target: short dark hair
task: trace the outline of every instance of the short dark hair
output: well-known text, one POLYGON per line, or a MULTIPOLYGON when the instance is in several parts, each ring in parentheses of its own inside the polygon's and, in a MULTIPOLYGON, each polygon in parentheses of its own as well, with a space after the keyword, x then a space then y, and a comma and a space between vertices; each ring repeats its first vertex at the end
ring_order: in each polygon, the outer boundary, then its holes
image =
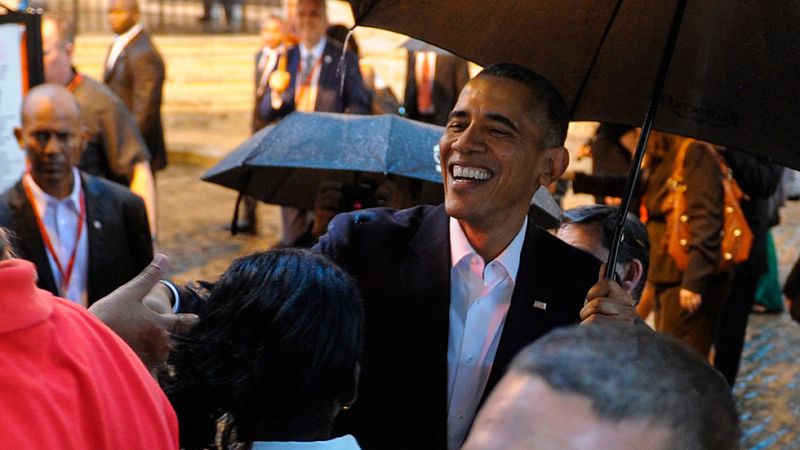
POLYGON ((563 146, 566 138, 569 120, 569 114, 567 106, 562 96, 558 91, 547 79, 520 65, 512 63, 497 63, 483 69, 477 76, 487 75, 510 79, 522 83, 537 95, 542 110, 536 113, 544 113, 544 146, 548 148, 563 146))
MULTIPOLYGON (((638 300, 641 296, 648 273, 650 245, 646 226, 634 215, 629 213, 623 229, 623 237, 618 255, 618 261, 622 263, 630 263, 634 258, 642 263, 643 275, 631 294, 634 299, 638 300)), ((582 225, 590 225, 599 227, 601 231, 601 245, 606 249, 610 249, 613 240, 619 209, 615 207, 603 205, 587 205, 570 209, 563 212, 560 228, 575 224, 582 225)))
POLYGON ((673 338, 650 330, 645 327, 613 324, 593 324, 588 326, 575 326, 556 330, 523 349, 512 363, 510 370, 516 373, 540 378, 556 391, 582 396, 590 400, 592 409, 600 419, 615 422, 626 420, 636 420, 663 427, 671 431, 668 449, 739 449, 740 428, 734 398, 724 378, 696 353, 673 338))
POLYGON ((363 314, 361 301, 354 281, 341 269, 322 255, 303 249, 282 249, 248 256, 235 260, 215 285, 199 322, 187 335, 179 339, 171 359, 175 375, 166 390, 181 418, 181 447, 204 446, 213 440, 213 420, 224 414, 231 416, 237 439, 242 442, 261 440, 290 440, 319 430, 314 428, 331 420, 330 414, 336 407, 350 402, 355 395, 355 370, 362 351, 363 314))

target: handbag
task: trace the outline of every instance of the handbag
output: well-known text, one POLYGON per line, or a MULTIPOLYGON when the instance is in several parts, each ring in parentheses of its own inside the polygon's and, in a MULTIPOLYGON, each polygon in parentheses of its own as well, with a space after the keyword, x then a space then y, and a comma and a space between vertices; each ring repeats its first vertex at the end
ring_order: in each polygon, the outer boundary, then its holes
POLYGON ((687 188, 684 178, 684 162, 686 153, 690 145, 698 144, 715 157, 722 175, 723 199, 723 226, 721 232, 721 253, 715 272, 728 271, 748 259, 753 238, 752 233, 740 206, 740 202, 745 196, 732 176, 731 170, 716 150, 709 144, 687 138, 682 142, 675 160, 672 174, 668 181, 670 191, 663 204, 664 210, 667 214, 666 229, 663 242, 679 270, 687 270, 689 255, 690 223, 687 211, 685 192, 687 188))

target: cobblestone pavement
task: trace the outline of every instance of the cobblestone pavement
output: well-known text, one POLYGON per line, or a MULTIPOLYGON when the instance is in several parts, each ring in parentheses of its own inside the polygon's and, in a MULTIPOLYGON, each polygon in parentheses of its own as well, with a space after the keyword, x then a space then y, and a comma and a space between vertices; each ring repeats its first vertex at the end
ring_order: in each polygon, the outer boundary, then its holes
MULTIPOLYGON (((235 192, 198 180, 204 170, 196 166, 176 165, 160 173, 158 179, 160 216, 159 221, 159 249, 170 257, 173 278, 180 282, 195 279, 214 279, 224 270, 233 258, 270 247, 277 241, 279 229, 278 208, 259 204, 260 235, 256 236, 242 235, 232 237, 225 227, 231 220, 235 197, 235 192)), ((742 419, 743 447, 750 449, 800 449, 800 437, 796 426, 800 417, 800 327, 783 313, 772 315, 752 315, 740 375, 735 390, 742 419)), ((783 224, 773 230, 783 279, 800 252, 800 203, 792 202, 783 211, 783 224)))

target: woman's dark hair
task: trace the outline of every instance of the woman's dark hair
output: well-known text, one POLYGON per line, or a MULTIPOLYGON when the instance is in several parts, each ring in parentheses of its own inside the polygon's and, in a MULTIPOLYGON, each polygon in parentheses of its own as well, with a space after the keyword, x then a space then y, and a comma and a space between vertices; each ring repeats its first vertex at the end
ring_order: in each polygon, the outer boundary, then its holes
POLYGON ((177 411, 181 424, 181 446, 187 448, 206 446, 214 440, 214 420, 224 414, 230 414, 238 441, 271 440, 289 440, 318 431, 319 425, 331 422, 333 412, 341 405, 349 403, 355 395, 355 369, 362 350, 363 309, 355 283, 345 272, 322 255, 299 249, 284 249, 250 255, 234 261, 213 288, 200 321, 186 336, 181 337, 172 353, 174 375, 166 386, 166 391, 177 411))

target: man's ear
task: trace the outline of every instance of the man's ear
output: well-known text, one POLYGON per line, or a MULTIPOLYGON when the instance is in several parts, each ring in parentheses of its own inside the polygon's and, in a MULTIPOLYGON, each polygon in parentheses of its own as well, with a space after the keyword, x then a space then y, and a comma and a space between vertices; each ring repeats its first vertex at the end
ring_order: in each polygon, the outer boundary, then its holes
POLYGON ((625 264, 620 281, 621 286, 626 292, 631 293, 644 275, 642 263, 637 259, 632 259, 630 262, 625 264))
POLYGON ((72 61, 73 53, 74 55, 74 50, 75 48, 74 43, 67 43, 65 46, 65 51, 68 56, 70 61, 72 61))
POLYGON ((22 150, 26 150, 23 142, 23 129, 21 128, 15 127, 13 130, 14 135, 16 138, 19 146, 22 150))
POLYGON ((540 177, 539 182, 542 185, 546 186, 555 181, 565 172, 569 162, 569 153, 565 147, 561 146, 562 147, 553 147, 544 149, 546 169, 540 177))

